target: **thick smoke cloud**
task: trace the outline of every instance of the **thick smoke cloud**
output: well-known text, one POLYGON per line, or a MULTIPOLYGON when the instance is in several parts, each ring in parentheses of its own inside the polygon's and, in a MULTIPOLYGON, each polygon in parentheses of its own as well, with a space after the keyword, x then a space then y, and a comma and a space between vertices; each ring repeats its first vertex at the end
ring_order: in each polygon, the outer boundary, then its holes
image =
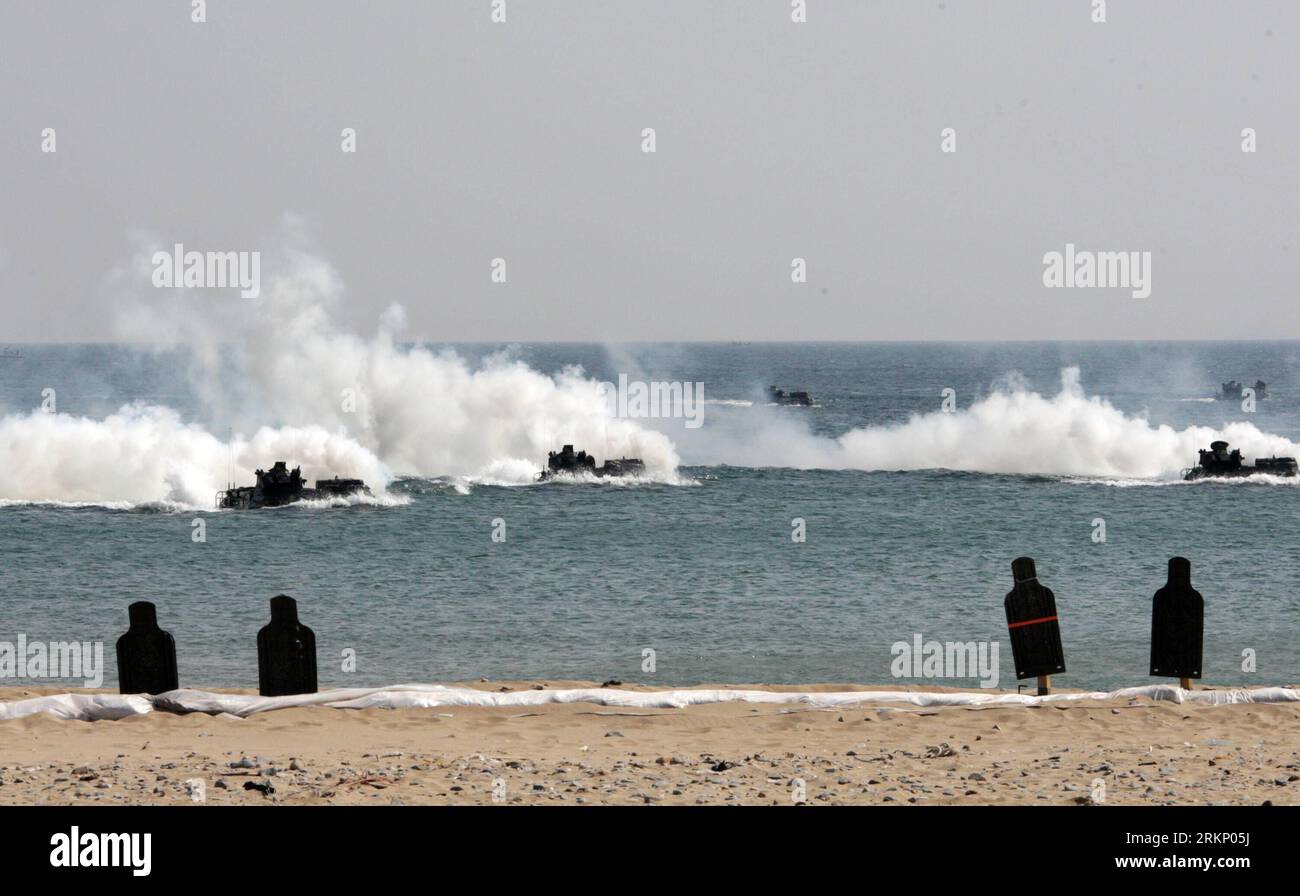
POLYGON ((548 376, 504 355, 472 365, 457 354, 401 344, 403 309, 391 306, 366 339, 335 323, 347 294, 339 274, 306 246, 299 223, 289 218, 264 256, 262 299, 251 301, 150 289, 149 256, 164 240, 140 238, 131 262, 108 280, 118 307, 118 337, 135 344, 185 348, 190 386, 203 408, 195 421, 168 407, 130 404, 102 419, 32 412, 0 418, 0 500, 134 504, 156 502, 211 508, 215 492, 227 484, 252 482, 254 469, 281 458, 302 466, 307 479, 333 475, 364 478, 385 501, 385 488, 396 476, 449 477, 459 485, 529 483, 548 452, 566 442, 591 449, 600 457, 637 456, 646 461, 651 480, 679 483, 677 438, 692 463, 856 470, 950 469, 977 472, 1162 480, 1174 478, 1214 438, 1225 437, 1249 456, 1298 454, 1298 446, 1246 423, 1178 430, 1123 413, 1102 399, 1085 395, 1077 368, 1065 369, 1058 394, 1043 396, 1014 381, 965 409, 914 416, 902 424, 859 427, 835 438, 814 435, 801 415, 775 413, 767 407, 713 407, 702 429, 665 434, 637 421, 611 418, 600 384, 577 368, 548 376))
POLYGON ((168 502, 197 507, 212 507, 214 493, 228 481, 250 483, 254 469, 280 458, 302 466, 306 478, 331 475, 363 478, 380 492, 393 477, 408 475, 513 484, 531 482, 549 451, 568 441, 604 457, 633 456, 644 458, 650 479, 675 482, 678 458, 668 437, 626 420, 609 419, 599 384, 575 368, 553 377, 501 356, 473 366, 454 353, 400 345, 403 309, 390 307, 369 339, 347 332, 335 322, 335 313, 347 297, 341 278, 325 261, 305 249, 298 224, 289 219, 264 261, 262 299, 247 302, 199 290, 189 293, 149 288, 149 258, 160 241, 141 237, 130 264, 109 277, 117 308, 117 336, 133 344, 182 349, 191 362, 187 375, 208 428, 166 407, 131 405, 101 420, 35 412, 0 419, 0 500, 118 503, 168 502))
POLYGON ((802 416, 768 408, 745 409, 710 415, 702 433, 683 433, 683 450, 691 462, 744 466, 879 471, 942 469, 987 473, 1163 480, 1176 478, 1213 439, 1225 438, 1249 457, 1300 454, 1300 447, 1283 438, 1265 433, 1249 422, 1230 423, 1221 430, 1199 426, 1178 429, 1124 413, 1103 399, 1084 393, 1078 368, 1063 369, 1061 389, 1053 396, 1034 392, 1017 377, 1009 376, 1000 388, 966 408, 915 415, 901 424, 857 427, 834 439, 811 434, 802 416))

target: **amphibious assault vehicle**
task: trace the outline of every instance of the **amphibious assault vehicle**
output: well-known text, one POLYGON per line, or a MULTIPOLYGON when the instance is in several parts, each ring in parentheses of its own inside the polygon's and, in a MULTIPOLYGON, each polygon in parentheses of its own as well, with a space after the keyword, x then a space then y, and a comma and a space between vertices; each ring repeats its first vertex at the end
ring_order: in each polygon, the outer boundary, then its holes
POLYGON ((1220 440, 1212 443, 1210 449, 1199 449, 1199 465, 1184 472, 1184 479, 1189 481, 1205 478, 1237 478, 1260 474, 1288 477, 1296 476, 1298 471, 1297 460, 1292 457, 1279 457, 1257 458, 1254 466, 1244 464, 1241 451, 1237 449, 1228 450, 1228 442, 1220 440))
POLYGON ((607 459, 603 465, 597 467, 594 456, 584 451, 575 452, 572 444, 565 444, 560 452, 548 452, 547 468, 537 475, 537 481, 547 481, 559 475, 579 475, 584 474, 600 477, 617 477, 638 475, 644 472, 645 464, 641 459, 631 458, 607 459))
MULTIPOLYGON (((1243 396, 1243 383, 1232 380, 1221 384, 1220 400, 1240 400, 1243 396)), ((1266 382, 1257 380, 1253 387, 1256 400, 1262 400, 1268 398, 1266 382)))
POLYGON ((335 478, 316 481, 315 489, 307 488, 299 467, 288 471, 286 461, 277 461, 269 471, 258 469, 256 473, 256 484, 252 486, 234 487, 217 493, 216 502, 219 509, 247 509, 282 506, 299 501, 340 497, 358 493, 369 494, 369 490, 362 480, 335 478))
POLYGON ((768 386, 767 393, 770 401, 776 404, 781 405, 812 406, 814 401, 811 395, 806 391, 786 391, 773 386, 768 386))

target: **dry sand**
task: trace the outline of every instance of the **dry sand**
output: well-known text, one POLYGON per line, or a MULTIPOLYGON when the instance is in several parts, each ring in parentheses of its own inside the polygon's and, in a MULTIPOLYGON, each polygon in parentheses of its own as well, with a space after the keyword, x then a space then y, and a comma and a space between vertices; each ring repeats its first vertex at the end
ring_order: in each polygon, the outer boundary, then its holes
MULTIPOLYGON (((549 704, 540 707, 346 710, 318 707, 273 711, 244 718, 156 712, 116 722, 60 721, 42 714, 0 723, 0 804, 138 804, 191 803, 191 779, 201 780, 206 803, 281 804, 791 804, 801 788, 808 804, 1070 804, 1090 802, 1102 779, 1106 804, 1300 804, 1300 704, 1211 706, 1128 700, 1079 703, 1068 706, 922 709, 872 705, 832 709, 728 703, 673 709, 618 710, 593 704, 549 704)), ((586 682, 472 683, 485 690, 594 686, 586 682)), ((0 687, 0 702, 64 690, 0 687)), ((852 684, 768 689, 854 691, 852 684)))

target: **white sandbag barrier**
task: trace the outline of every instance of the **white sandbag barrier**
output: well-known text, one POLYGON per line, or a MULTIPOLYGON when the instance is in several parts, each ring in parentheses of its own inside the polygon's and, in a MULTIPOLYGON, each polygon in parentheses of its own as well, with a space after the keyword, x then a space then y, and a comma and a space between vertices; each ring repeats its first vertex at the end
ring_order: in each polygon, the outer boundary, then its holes
POLYGON ((1107 692, 1059 693, 1046 696, 1012 693, 869 691, 824 692, 705 689, 636 691, 602 688, 525 690, 500 692, 453 686, 409 684, 383 687, 335 689, 312 694, 274 697, 217 693, 183 688, 156 695, 70 694, 38 697, 0 704, 0 722, 42 712, 64 719, 88 721, 117 720, 158 710, 176 713, 228 714, 240 717, 291 707, 322 706, 340 709, 386 708, 509 707, 534 707, 550 703, 587 703, 620 708, 682 708, 693 705, 733 702, 776 705, 795 704, 817 709, 868 704, 902 704, 919 707, 1036 706, 1102 700, 1138 699, 1216 705, 1300 702, 1300 690, 1288 687, 1212 690, 1186 690, 1173 685, 1148 685, 1107 692))

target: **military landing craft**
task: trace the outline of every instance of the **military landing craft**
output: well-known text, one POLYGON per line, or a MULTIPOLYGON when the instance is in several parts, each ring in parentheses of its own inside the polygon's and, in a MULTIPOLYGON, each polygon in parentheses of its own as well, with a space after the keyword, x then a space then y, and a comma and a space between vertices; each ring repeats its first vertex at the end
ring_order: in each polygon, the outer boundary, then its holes
POLYGON ((258 469, 256 473, 256 485, 232 488, 217 493, 216 504, 221 509, 249 509, 281 506, 301 501, 343 497, 354 494, 371 494, 363 481, 358 479, 343 479, 336 476, 332 479, 317 480, 315 489, 306 488, 299 466, 289 472, 286 462, 278 460, 269 471, 258 469))
POLYGON ((1228 451, 1228 442, 1220 440, 1212 443, 1210 449, 1200 449, 1198 466, 1185 471, 1183 479, 1188 481, 1206 478, 1239 478, 1259 474, 1265 474, 1284 477, 1293 477, 1297 475, 1298 467, 1296 459, 1291 457, 1281 457, 1257 458, 1253 466, 1244 464, 1241 450, 1228 451))
POLYGON ((619 477, 639 475, 645 471, 645 465, 641 459, 631 458, 607 459, 603 465, 597 467, 594 456, 584 451, 574 452, 573 444, 565 444, 560 452, 548 452, 547 468, 538 474, 537 481, 547 481, 561 475, 589 475, 599 477, 619 477))

